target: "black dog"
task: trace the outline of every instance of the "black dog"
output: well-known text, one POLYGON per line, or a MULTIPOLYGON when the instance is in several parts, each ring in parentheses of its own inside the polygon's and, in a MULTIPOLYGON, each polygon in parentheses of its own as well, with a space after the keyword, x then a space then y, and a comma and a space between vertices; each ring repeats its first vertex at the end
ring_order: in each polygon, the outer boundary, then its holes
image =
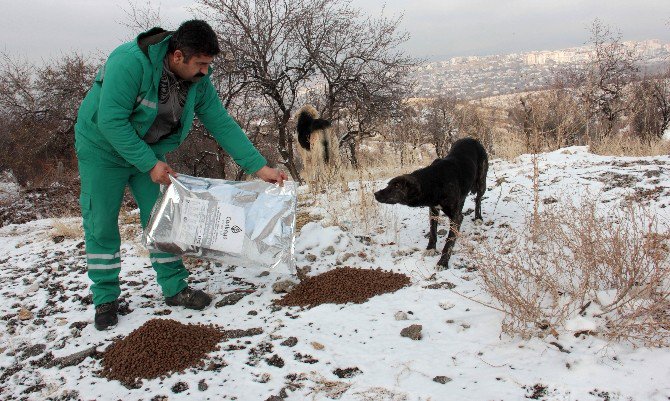
POLYGON ((450 255, 463 219, 462 211, 466 197, 470 193, 476 193, 475 220, 481 220, 481 200, 486 188, 486 179, 488 168, 488 159, 485 149, 476 139, 467 138, 456 141, 452 146, 448 155, 444 158, 436 160, 429 166, 392 179, 385 188, 374 193, 377 202, 392 204, 401 204, 414 207, 430 207, 430 232, 427 253, 436 253, 436 243, 437 219, 440 209, 449 217, 451 228, 441 257, 437 265, 444 268, 448 267, 450 255))

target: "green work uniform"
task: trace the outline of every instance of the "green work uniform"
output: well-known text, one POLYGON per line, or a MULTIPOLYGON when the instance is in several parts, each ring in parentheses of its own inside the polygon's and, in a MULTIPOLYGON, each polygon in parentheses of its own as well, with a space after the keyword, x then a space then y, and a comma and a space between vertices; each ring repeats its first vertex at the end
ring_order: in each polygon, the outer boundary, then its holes
MULTIPOLYGON (((159 185, 151 180, 149 172, 159 160, 164 160, 164 155, 179 146, 186 138, 196 115, 217 141, 248 174, 254 173, 266 165, 266 161, 254 147, 239 126, 228 114, 221 102, 208 74, 189 87, 177 131, 150 144, 142 140, 156 118, 159 83, 171 33, 159 28, 155 28, 138 36, 136 40, 123 44, 113 51, 97 75, 79 110, 75 131, 75 144, 81 180, 81 203, 89 277, 92 281, 93 304, 98 305, 118 299, 120 292, 118 276, 121 268, 120 241, 118 217, 125 188, 128 184, 139 207, 142 227, 146 226, 153 206, 159 194, 159 185)), ((188 274, 180 257, 172 254, 151 252, 150 259, 165 297, 173 296, 185 288, 188 274)))

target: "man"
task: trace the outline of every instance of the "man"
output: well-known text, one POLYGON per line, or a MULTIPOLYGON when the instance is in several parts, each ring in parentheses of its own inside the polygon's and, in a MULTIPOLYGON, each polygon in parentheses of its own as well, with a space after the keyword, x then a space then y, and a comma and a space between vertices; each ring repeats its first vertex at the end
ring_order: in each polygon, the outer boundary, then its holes
MULTIPOLYGON (((253 174, 267 182, 282 184, 286 177, 284 173, 267 166, 266 161, 253 146, 236 122, 226 112, 209 78, 211 61, 220 51, 215 33, 205 21, 192 20, 184 23, 173 33, 157 27, 139 35, 136 40, 123 44, 113 51, 97 75, 79 110, 75 131, 75 143, 81 180, 80 198, 85 236, 88 270, 95 309, 95 327, 100 331, 117 324, 118 298, 120 294, 119 275, 121 266, 118 216, 125 188, 128 184, 139 207, 142 226, 146 226, 153 206, 159 194, 159 184, 170 184, 169 175, 176 176, 163 157, 184 141, 196 115, 218 142, 248 174, 253 174)), ((212 298, 203 291, 190 288, 185 280, 189 274, 179 256, 155 252, 149 256, 167 305, 200 310, 210 304, 212 298)))

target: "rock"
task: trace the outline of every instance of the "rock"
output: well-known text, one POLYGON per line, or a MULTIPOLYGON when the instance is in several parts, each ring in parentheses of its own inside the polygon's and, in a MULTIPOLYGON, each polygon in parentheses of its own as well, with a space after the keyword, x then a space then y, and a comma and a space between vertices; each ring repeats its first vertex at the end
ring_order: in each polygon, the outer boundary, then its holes
POLYGON ((445 229, 441 229, 437 231, 437 235, 442 236, 449 234, 447 233, 449 232, 445 229))
POLYGON ((21 308, 21 309, 18 314, 18 319, 22 321, 29 320, 33 318, 33 315, 31 311, 25 308, 21 308))
POLYGON ((395 320, 400 321, 404 320, 408 320, 408 314, 402 311, 399 311, 394 314, 394 316, 395 320))
POLYGON ((423 288, 430 289, 452 289, 456 287, 456 285, 450 282, 446 281, 444 282, 434 283, 423 287, 423 288))
POLYGON ((308 276, 308 275, 311 271, 311 267, 309 266, 305 266, 303 267, 297 267, 296 270, 296 274, 301 281, 305 280, 308 276))
POLYGON ((65 237, 62 235, 57 235, 53 237, 52 238, 53 242, 56 243, 62 243, 64 241, 65 237))
POLYGON ((206 391, 208 388, 208 386, 204 378, 198 382, 198 390, 201 391, 206 391))
POLYGON ((433 378, 433 382, 434 381, 438 383, 445 384, 451 381, 452 381, 452 379, 448 377, 444 376, 437 376, 433 378))
POLYGON ((275 282, 272 286, 273 292, 276 293, 287 293, 297 285, 298 284, 291 280, 286 279, 288 280, 283 280, 275 282))
POLYGON ((279 367, 280 368, 284 367, 285 363, 283 359, 276 354, 273 354, 271 357, 266 359, 266 363, 271 366, 279 367))
POLYGON ((331 245, 329 246, 323 250, 321 251, 322 255, 333 255, 335 252, 335 248, 331 245))
POLYGON ((326 347, 322 344, 317 342, 311 342, 312 347, 316 350, 322 350, 326 347))
POLYGON ((226 296, 215 304, 215 307, 220 308, 218 307, 233 305, 240 301, 243 297, 247 295, 248 294, 242 293, 234 293, 226 296))
POLYGON ((360 369, 356 367, 352 367, 352 368, 341 369, 339 368, 334 370, 333 373, 335 375, 339 378, 350 378, 362 373, 360 369))
POLYGON ((439 305, 442 309, 447 310, 452 308, 456 305, 448 301, 443 301, 445 302, 441 302, 439 305))
POLYGON ((80 322, 75 322, 71 324, 70 324, 69 328, 75 328, 81 330, 88 325, 88 322, 84 321, 78 321, 80 322))
POLYGON ((268 383, 271 379, 271 375, 268 373, 263 373, 253 380, 259 383, 268 383))
POLYGON ((314 262, 318 259, 317 258, 315 255, 311 254, 307 254, 305 257, 305 259, 309 262, 314 262))
POLYGON ((257 277, 264 277, 269 275, 271 273, 268 271, 264 271, 260 273, 257 277))
POLYGON ((414 340, 420 340, 422 337, 421 331, 422 329, 422 325, 415 324, 402 329, 400 334, 402 337, 406 337, 411 339, 414 340))
POLYGON ((355 254, 351 253, 346 253, 342 255, 340 259, 341 262, 344 263, 350 258, 355 256, 355 254))
POLYGON ((283 346, 291 347, 295 346, 298 342, 298 341, 296 337, 290 337, 279 344, 283 346))
POLYGON ((26 348, 23 352, 21 356, 22 359, 26 359, 32 357, 42 354, 45 350, 47 345, 43 344, 37 344, 26 348))
POLYGON ((89 348, 79 352, 63 357, 53 359, 47 366, 50 367, 58 366, 62 368, 77 365, 88 357, 92 357, 98 354, 95 346, 89 348))
POLYGON ((177 382, 171 388, 173 393, 180 393, 184 391, 188 390, 189 387, 187 383, 183 382, 177 382))

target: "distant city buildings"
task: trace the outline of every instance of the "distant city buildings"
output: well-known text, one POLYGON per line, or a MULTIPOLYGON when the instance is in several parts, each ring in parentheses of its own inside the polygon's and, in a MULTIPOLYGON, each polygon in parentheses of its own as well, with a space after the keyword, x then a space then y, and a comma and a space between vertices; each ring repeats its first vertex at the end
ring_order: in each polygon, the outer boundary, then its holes
MULTIPOLYGON (((586 46, 550 51, 537 51, 525 53, 504 55, 455 57, 447 60, 427 63, 418 66, 412 74, 417 84, 415 97, 426 97, 449 96, 462 99, 474 99, 505 94, 542 89, 552 84, 557 74, 577 68, 587 62, 593 50, 591 47, 586 46)), ((624 45, 634 50, 639 57, 643 68, 653 71, 662 68, 667 68, 670 63, 670 43, 663 43, 657 39, 638 42, 623 42, 624 45)))

